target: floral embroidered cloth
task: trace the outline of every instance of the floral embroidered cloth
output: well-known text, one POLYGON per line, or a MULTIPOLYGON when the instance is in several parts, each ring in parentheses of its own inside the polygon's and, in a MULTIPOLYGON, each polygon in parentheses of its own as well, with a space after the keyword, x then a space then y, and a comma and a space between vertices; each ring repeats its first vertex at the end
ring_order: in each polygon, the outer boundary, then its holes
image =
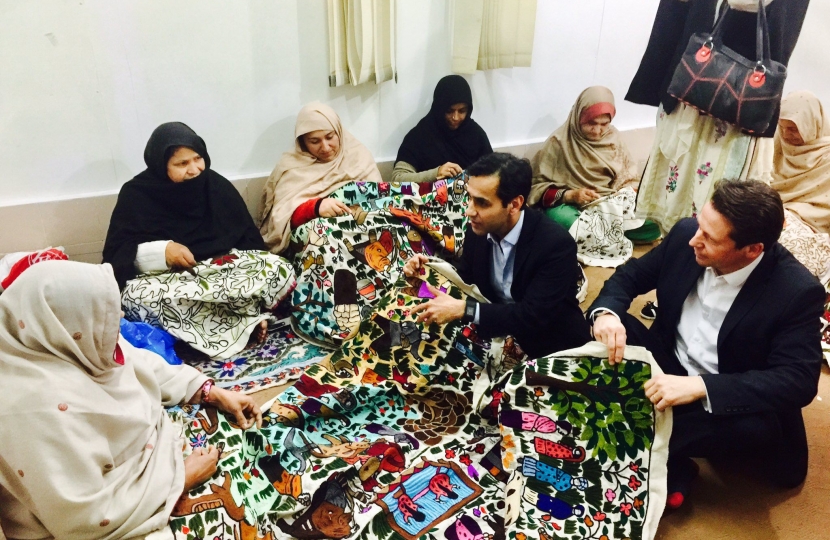
POLYGON ((178 339, 210 357, 219 359, 231 357, 244 349, 254 328, 269 316, 268 312, 292 291, 295 285, 294 270, 284 258, 262 251, 243 251, 233 250, 227 255, 211 260, 202 261, 189 272, 170 272, 145 274, 127 282, 122 294, 122 308, 128 321, 144 322, 163 329, 178 339))
POLYGON ((637 195, 632 188, 628 187, 596 200, 581 209, 579 216, 568 231, 577 243, 577 258, 580 263, 588 266, 615 267, 624 263, 633 255, 633 243, 625 235, 625 231, 643 226, 644 220, 636 218, 634 213, 637 195))
POLYGON ((187 407, 169 412, 181 424, 188 448, 220 443, 224 450, 216 477, 179 501, 170 524, 177 539, 414 539, 576 538, 652 539, 665 501, 665 465, 670 416, 655 413, 641 386, 654 368, 646 352, 630 347, 621 366, 608 366, 605 349, 595 344, 531 362, 519 355, 510 340, 481 341, 471 324, 419 325, 410 315, 411 308, 424 300, 419 295, 423 281, 445 288, 456 299, 476 292, 431 267, 421 278, 402 280, 388 288, 358 325, 358 331, 324 362, 307 368, 297 383, 264 407, 264 428, 242 432, 212 408, 187 407))
POLYGON ((825 285, 830 280, 830 236, 826 233, 816 233, 796 215, 785 209, 785 223, 779 242, 791 252, 795 257, 801 263, 825 285))

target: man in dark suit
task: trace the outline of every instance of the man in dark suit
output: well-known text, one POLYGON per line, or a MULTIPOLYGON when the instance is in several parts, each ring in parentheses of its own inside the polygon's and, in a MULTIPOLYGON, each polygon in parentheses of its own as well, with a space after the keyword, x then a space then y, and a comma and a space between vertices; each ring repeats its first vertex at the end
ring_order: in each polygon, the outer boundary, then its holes
MULTIPOLYGON (((532 172, 529 161, 505 153, 493 153, 482 158, 467 169, 469 204, 466 214, 469 218, 462 254, 457 266, 458 273, 467 283, 475 284, 492 304, 480 303, 470 299, 465 303, 432 288, 435 298, 416 307, 412 312, 419 314, 417 321, 442 324, 457 319, 475 323, 480 334, 487 337, 513 336, 525 352, 533 358, 580 346, 590 341, 590 330, 576 300, 578 272, 575 242, 563 228, 535 210, 527 209, 525 202, 530 191, 532 172)), ((428 258, 417 254, 403 267, 406 275, 415 276, 428 258)))
POLYGON ((820 322, 825 295, 822 285, 777 241, 785 219, 779 194, 761 182, 720 181, 697 218, 680 221, 657 248, 619 268, 607 282, 587 314, 594 320, 594 337, 608 346, 611 364, 621 360, 625 343, 648 347, 664 372, 645 383, 646 394, 659 411, 673 406, 674 424, 669 447, 668 508, 680 507, 698 470, 691 457, 728 457, 764 461, 764 474, 779 486, 794 487, 803 482, 807 471, 807 442, 801 411, 816 395, 821 366, 820 322), (633 298, 656 288, 659 307, 655 321, 649 330, 627 312, 633 298))

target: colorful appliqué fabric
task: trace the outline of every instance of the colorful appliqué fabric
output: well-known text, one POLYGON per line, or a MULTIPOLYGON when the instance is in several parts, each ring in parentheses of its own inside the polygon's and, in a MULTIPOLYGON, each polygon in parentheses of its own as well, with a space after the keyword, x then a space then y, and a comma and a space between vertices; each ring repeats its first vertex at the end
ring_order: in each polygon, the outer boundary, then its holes
POLYGON ((250 393, 287 383, 300 377, 307 367, 320 361, 328 355, 331 351, 309 343, 297 336, 291 328, 288 319, 270 322, 267 338, 262 345, 244 350, 232 358, 220 360, 205 358, 187 362, 214 380, 216 385, 229 390, 250 393))
POLYGON ((666 482, 653 472, 665 469, 665 443, 660 439, 662 418, 644 403, 642 384, 650 375, 650 364, 629 348, 626 362, 612 369, 597 348, 572 351, 570 355, 527 361, 510 340, 481 340, 472 325, 455 322, 442 326, 416 324, 410 310, 423 301, 423 281, 445 289, 450 296, 460 299, 477 294, 449 272, 430 266, 422 276, 396 282, 381 294, 370 314, 359 322, 357 333, 322 363, 307 368, 297 383, 263 407, 264 428, 240 432, 228 418, 211 408, 188 407, 170 412, 183 426, 183 437, 200 445, 223 443, 224 451, 216 477, 179 500, 170 525, 177 539, 396 539, 523 538, 540 536, 574 539, 602 533, 611 538, 652 538, 666 482))
POLYGON ((260 322, 268 318, 267 311, 272 309, 293 290, 295 283, 293 267, 284 258, 264 251, 243 251, 233 250, 230 254, 213 260, 202 261, 193 268, 194 275, 187 272, 167 272, 143 275, 128 282, 122 294, 122 307, 128 320, 147 323, 162 328, 175 337, 212 358, 220 359, 232 357, 244 349, 253 330, 260 322))
POLYGON ((423 196, 398 195, 366 201, 352 206, 353 214, 334 218, 318 218, 292 231, 290 249, 297 274, 297 287, 293 294, 293 326, 296 331, 313 342, 330 347, 337 347, 345 340, 354 336, 360 322, 367 317, 378 300, 392 285, 408 259, 415 254, 437 255, 446 258, 452 257, 462 245, 467 219, 464 213, 466 205, 465 175, 445 181, 437 181, 433 191, 423 196))
POLYGON ((514 370, 503 382, 500 413, 501 447, 504 470, 511 475, 505 488, 507 537, 518 538, 520 534, 530 535, 537 531, 551 538, 575 539, 594 538, 653 538, 665 505, 665 474, 671 423, 671 413, 658 413, 645 395, 643 385, 659 368, 645 349, 628 346, 623 364, 614 367, 607 363, 607 348, 594 341, 581 348, 552 355, 514 370))

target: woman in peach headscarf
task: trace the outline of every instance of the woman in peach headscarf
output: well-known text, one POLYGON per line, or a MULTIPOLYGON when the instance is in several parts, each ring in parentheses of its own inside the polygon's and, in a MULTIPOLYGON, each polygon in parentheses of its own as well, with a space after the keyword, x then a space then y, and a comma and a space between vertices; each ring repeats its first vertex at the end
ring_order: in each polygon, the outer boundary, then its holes
MULTIPOLYGON (((638 179, 636 167, 616 128, 611 123, 616 113, 613 93, 607 87, 595 86, 583 91, 572 108, 567 121, 552 134, 543 147, 534 157, 532 162, 534 175, 529 204, 542 207, 548 216, 569 231, 585 208, 599 199, 615 194, 624 188, 630 188, 631 200, 638 185, 638 179)), ((634 241, 648 243, 660 237, 659 228, 651 222, 641 223, 637 228, 625 231, 625 236, 634 241)))
POLYGON ((264 202, 260 231, 270 251, 278 254, 288 246, 292 230, 317 217, 335 217, 351 212, 348 206, 340 201, 327 196, 349 182, 362 182, 381 183, 381 177, 371 152, 350 133, 343 128, 339 116, 331 107, 319 102, 313 102, 300 109, 295 128, 295 149, 283 155, 265 185, 264 202))
POLYGON ((779 192, 785 207, 786 222, 781 241, 801 262, 820 278, 826 274, 830 263, 830 186, 830 123, 821 103, 815 95, 807 91, 797 91, 789 94, 782 102, 779 123, 774 142, 773 180, 771 186, 779 192))

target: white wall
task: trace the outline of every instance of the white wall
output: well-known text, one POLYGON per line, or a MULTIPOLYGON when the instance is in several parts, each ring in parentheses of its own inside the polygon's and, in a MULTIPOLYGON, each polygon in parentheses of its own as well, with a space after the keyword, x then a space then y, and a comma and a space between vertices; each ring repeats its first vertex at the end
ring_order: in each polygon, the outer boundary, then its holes
MULTIPOLYGON (((229 178, 266 176, 282 152, 291 147, 295 114, 305 102, 320 99, 337 109, 347 127, 372 150, 378 160, 393 159, 403 136, 428 109, 435 82, 450 71, 449 0, 397 0, 398 83, 329 89, 325 0, 37 0, 0 0, 0 206, 117 192, 122 184, 144 168, 142 153, 149 134, 160 123, 177 119, 191 125, 206 141, 215 169, 229 178)), ((621 101, 647 42, 658 0, 538 0, 533 67, 480 72, 472 76, 476 120, 486 129, 495 147, 542 140, 564 120, 578 92, 591 84, 607 84, 618 97, 617 127, 627 129, 653 125, 654 109, 621 101)), ((824 0, 814 0, 791 69, 790 88, 811 87, 830 104, 830 39, 824 30, 830 22, 830 5, 824 0)))

